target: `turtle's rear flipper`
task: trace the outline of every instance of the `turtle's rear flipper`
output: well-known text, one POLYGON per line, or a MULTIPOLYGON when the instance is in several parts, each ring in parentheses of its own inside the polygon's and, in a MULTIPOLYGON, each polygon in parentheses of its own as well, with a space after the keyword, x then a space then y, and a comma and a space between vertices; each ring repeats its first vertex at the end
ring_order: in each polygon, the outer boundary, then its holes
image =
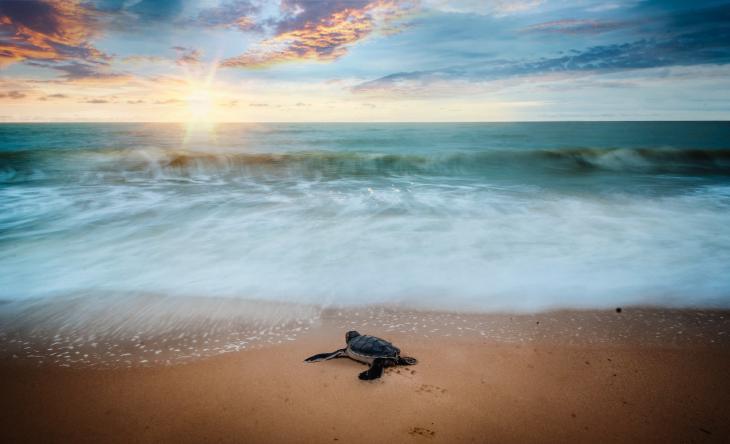
POLYGON ((305 362, 315 362, 332 359, 341 357, 345 355, 345 349, 341 349, 334 352, 317 354, 305 359, 305 362))
POLYGON ((397 364, 400 365, 413 365, 417 364, 417 359, 416 359, 412 357, 407 357, 403 356, 398 358, 398 360, 397 364))
POLYGON ((376 358, 368 370, 359 374, 359 379, 364 380, 370 380, 382 377, 385 360, 381 358, 376 358))

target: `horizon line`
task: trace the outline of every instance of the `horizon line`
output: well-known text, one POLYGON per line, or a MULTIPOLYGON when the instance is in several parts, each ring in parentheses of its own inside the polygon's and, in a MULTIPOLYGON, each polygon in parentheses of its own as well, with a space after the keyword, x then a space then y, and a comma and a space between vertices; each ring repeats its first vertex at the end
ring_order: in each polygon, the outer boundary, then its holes
MULTIPOLYGON (((619 120, 500 120, 466 121, 381 121, 377 120, 371 121, 229 121, 213 122, 209 125, 232 124, 469 124, 492 123, 730 123, 730 119, 681 119, 643 120, 637 119, 619 120)), ((131 124, 135 123, 142 124, 180 124, 184 125, 197 124, 186 121, 75 121, 33 121, 19 120, 17 121, 0 121, 0 125, 7 124, 131 124)))

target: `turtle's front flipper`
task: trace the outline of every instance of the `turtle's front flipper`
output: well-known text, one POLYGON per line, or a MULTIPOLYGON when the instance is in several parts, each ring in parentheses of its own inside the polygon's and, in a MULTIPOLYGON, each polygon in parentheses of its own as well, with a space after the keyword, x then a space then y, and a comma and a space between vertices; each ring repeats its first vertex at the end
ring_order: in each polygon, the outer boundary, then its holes
POLYGON ((382 376, 385 362, 385 359, 380 358, 376 358, 373 362, 368 370, 359 374, 359 379, 364 380, 370 380, 379 378, 382 376))
POLYGON ((332 359, 341 357, 345 356, 345 349, 341 349, 334 352, 317 354, 305 359, 305 362, 315 362, 332 359))

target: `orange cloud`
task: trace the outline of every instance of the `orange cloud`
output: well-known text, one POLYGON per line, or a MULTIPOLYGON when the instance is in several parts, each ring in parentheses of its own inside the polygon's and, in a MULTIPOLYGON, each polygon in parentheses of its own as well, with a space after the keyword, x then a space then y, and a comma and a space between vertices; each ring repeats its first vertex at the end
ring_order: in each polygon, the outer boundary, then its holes
POLYGON ((365 4, 360 8, 352 7, 341 9, 315 21, 307 21, 299 28, 283 32, 262 42, 256 47, 240 56, 227 59, 221 62, 222 67, 260 67, 283 62, 301 60, 310 60, 327 61, 336 59, 346 54, 350 45, 363 39, 372 33, 380 23, 388 22, 403 15, 408 10, 413 8, 413 3, 396 0, 379 0, 365 4))
POLYGON ((97 19, 92 10, 86 8, 81 0, 5 0, 0 3, 0 66, 28 59, 49 61, 74 59, 97 60, 106 60, 110 58, 92 46, 89 41, 98 32, 97 19))

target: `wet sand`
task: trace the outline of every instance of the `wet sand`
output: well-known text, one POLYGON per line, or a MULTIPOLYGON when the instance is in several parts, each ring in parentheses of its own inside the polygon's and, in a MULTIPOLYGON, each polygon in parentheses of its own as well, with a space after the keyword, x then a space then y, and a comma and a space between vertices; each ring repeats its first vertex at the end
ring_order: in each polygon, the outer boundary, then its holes
POLYGON ((730 349, 725 332, 728 326, 728 313, 677 311, 658 313, 648 310, 632 317, 632 312, 567 312, 538 315, 469 315, 462 319, 479 319, 490 324, 518 325, 518 329, 545 329, 539 334, 499 338, 445 323, 438 332, 422 331, 416 334, 391 328, 347 313, 331 313, 295 339, 178 364, 110 368, 66 367, 3 356, 0 360, 2 442, 431 442, 727 442, 730 437, 730 349), (365 323, 360 332, 386 337, 419 361, 417 366, 390 368, 380 380, 365 382, 356 377, 365 367, 347 358, 305 365, 306 356, 343 347, 344 328, 365 323), (661 317, 676 335, 656 337, 654 325, 661 317), (588 331, 593 335, 576 336, 571 333, 588 331))

